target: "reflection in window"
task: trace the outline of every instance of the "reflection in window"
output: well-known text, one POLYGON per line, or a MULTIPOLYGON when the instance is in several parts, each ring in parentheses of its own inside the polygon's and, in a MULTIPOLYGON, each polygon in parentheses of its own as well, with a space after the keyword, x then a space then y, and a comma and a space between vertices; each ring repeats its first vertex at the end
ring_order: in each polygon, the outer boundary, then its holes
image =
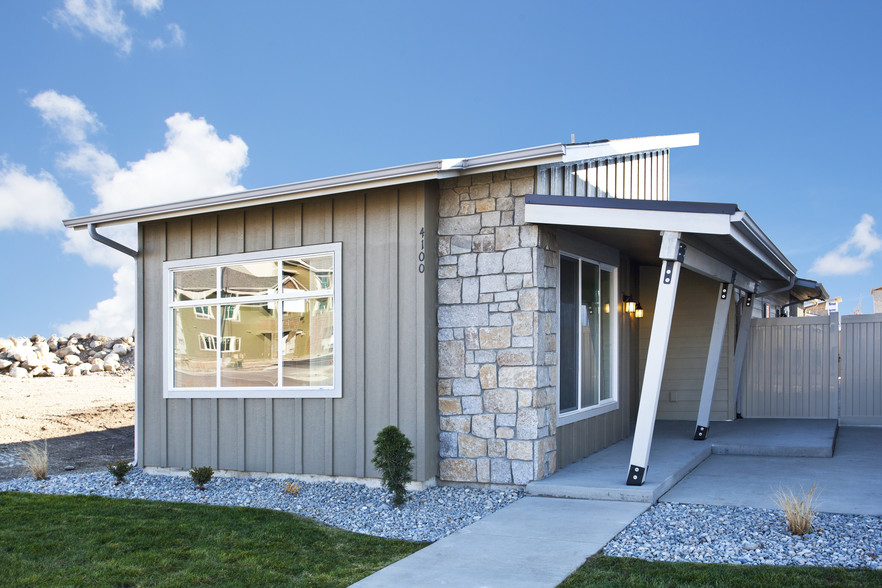
POLYGON ((282 283, 285 290, 313 291, 330 289, 332 285, 333 269, 333 256, 326 255, 290 259, 282 261, 282 283))
POLYGON ((258 262, 229 266, 221 268, 222 297, 256 296, 263 295, 271 295, 277 292, 278 284, 278 261, 258 262))
POLYGON ((174 309, 173 316, 175 344, 174 349, 174 387, 203 387, 216 385, 217 365, 216 353, 217 341, 215 322, 208 322, 196 317, 195 307, 174 309))
MULTIPOLYGON (((223 320, 221 330, 223 336, 221 364, 221 386, 226 387, 234 386, 239 387, 276 386, 278 382, 278 358, 276 301, 267 303, 238 305, 240 320, 236 321, 223 320)), ((227 314, 225 305, 223 315, 227 314)))
POLYGON ((336 253, 319 253, 265 260, 237 262, 198 268, 170 268, 173 291, 171 307, 174 336, 171 342, 174 359, 173 388, 331 388, 335 387, 335 323, 334 276, 336 253))
POLYGON ((173 272, 174 280, 174 300, 177 301, 213 299, 217 297, 217 291, 216 270, 213 268, 201 268, 203 269, 181 270, 173 272))
POLYGON ((329 386, 333 384, 333 315, 332 300, 328 298, 287 300, 283 302, 283 386, 329 386))

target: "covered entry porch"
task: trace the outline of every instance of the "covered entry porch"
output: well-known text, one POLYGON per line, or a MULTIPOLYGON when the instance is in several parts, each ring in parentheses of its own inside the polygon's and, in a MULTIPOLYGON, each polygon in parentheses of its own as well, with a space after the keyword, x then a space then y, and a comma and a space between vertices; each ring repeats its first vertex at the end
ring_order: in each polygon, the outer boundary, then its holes
MULTIPOLYGON (((737 397, 755 302, 765 296, 791 301, 825 296, 822 285, 797 278, 796 269, 748 215, 732 204, 630 200, 563 196, 527 195, 524 218, 528 222, 553 226, 565 232, 615 249, 642 268, 659 268, 653 284, 640 271, 639 296, 651 309, 651 323, 642 360, 642 383, 621 392, 631 395, 632 401, 630 451, 619 463, 620 475, 628 485, 640 486, 650 480, 655 484, 664 484, 664 480, 647 475, 664 376, 671 377, 665 370, 682 268, 701 278, 705 284, 717 284, 701 293, 700 307, 710 309, 706 316, 696 309, 698 325, 695 335, 685 333, 690 345, 703 345, 696 357, 702 363, 703 379, 693 410, 691 432, 680 432, 692 448, 687 453, 708 456, 710 448, 695 448, 708 438, 718 372, 722 354, 732 380, 727 387, 731 397, 726 398, 725 416, 714 418, 733 418, 737 411, 737 397), (731 302, 737 298, 738 306, 737 334, 731 302), (723 350, 727 334, 731 344, 723 350)), ((617 444, 621 453, 624 441, 617 444)))

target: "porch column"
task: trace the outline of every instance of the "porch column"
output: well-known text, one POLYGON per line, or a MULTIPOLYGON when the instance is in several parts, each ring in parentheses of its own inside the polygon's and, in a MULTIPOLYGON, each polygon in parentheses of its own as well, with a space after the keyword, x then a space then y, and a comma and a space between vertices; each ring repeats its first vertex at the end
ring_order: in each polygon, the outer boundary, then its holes
POLYGON ((680 270, 685 254, 685 245, 679 242, 680 233, 663 231, 660 258, 663 262, 659 282, 654 314, 652 324, 633 442, 627 481, 627 485, 642 485, 645 478, 656 416, 661 385, 680 270))
POLYGON ((694 440, 705 440, 707 436, 713 396, 729 310, 731 298, 730 293, 730 284, 723 282, 720 286, 716 306, 712 331, 703 383, 696 428, 694 436, 694 440))
POLYGON ((753 294, 748 292, 744 298, 742 298, 740 306, 740 323, 737 335, 734 364, 734 387, 736 396, 735 409, 737 418, 741 418, 741 384, 743 371, 749 339, 751 322, 753 294))

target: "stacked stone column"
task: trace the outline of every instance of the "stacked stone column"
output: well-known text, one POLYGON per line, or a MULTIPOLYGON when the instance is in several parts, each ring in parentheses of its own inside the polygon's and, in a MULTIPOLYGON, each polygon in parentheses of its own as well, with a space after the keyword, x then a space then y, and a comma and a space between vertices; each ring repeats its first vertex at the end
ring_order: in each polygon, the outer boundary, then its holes
POLYGON ((555 323, 557 270, 554 237, 524 220, 524 195, 534 191, 534 167, 454 178, 440 182, 439 262, 439 347, 440 479, 447 481, 522 485, 552 473, 555 469, 556 371, 555 323))

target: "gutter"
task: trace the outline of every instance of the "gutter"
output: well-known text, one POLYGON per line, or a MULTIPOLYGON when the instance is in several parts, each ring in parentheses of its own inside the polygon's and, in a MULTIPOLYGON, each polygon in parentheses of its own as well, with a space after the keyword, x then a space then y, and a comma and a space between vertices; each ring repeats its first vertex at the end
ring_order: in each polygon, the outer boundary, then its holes
MULTIPOLYGON (((139 420, 140 412, 139 407, 142 401, 141 394, 141 387, 139 384, 139 377, 141 373, 140 358, 142 351, 142 342, 140 338, 139 326, 139 322, 136 316, 136 321, 133 335, 136 343, 135 348, 135 398, 134 453, 132 465, 136 467, 139 463, 140 451, 139 432, 139 420)), ((138 252, 107 237, 98 233, 95 223, 89 223, 88 228, 90 237, 97 242, 121 252, 133 258, 137 264, 139 256, 138 252)), ((136 280, 141 281, 139 276, 136 280)))

